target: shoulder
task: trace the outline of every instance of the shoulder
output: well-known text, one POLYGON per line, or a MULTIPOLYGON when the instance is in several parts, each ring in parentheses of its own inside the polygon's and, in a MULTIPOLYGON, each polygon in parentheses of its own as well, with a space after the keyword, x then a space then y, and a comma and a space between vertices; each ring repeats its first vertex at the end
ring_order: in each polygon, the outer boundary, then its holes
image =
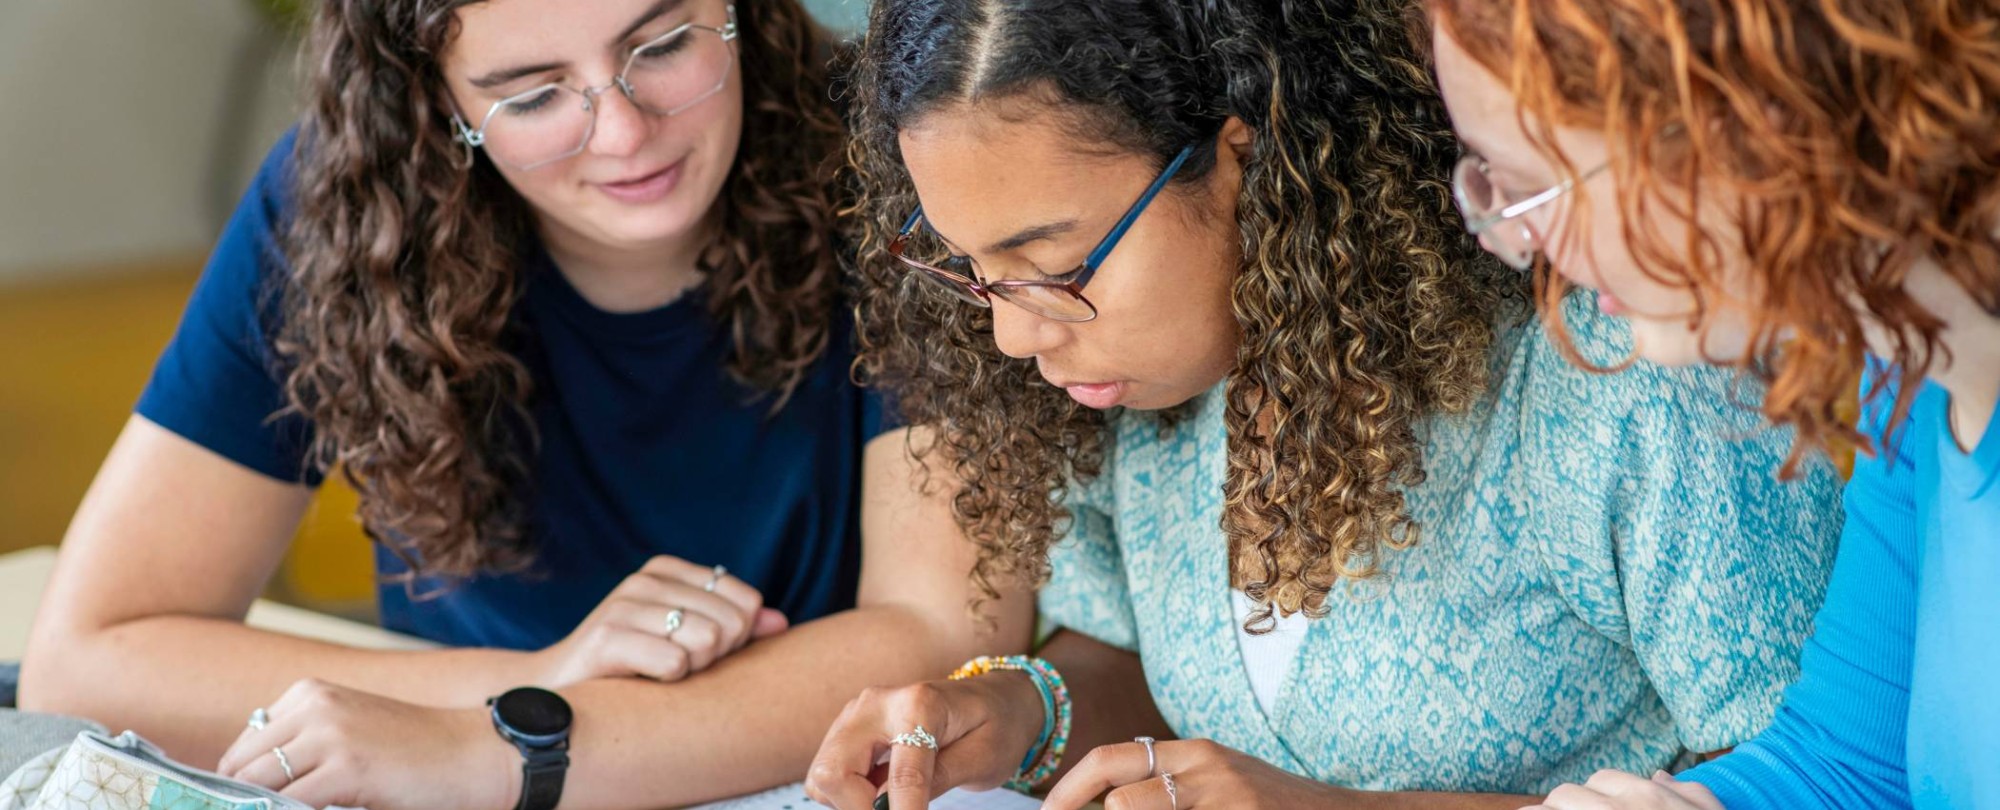
POLYGON ((274 326, 283 285, 288 276, 283 237, 293 213, 297 136, 296 127, 279 139, 271 148, 218 239, 189 307, 196 312, 226 312, 234 323, 260 323, 266 333, 274 326))
POLYGON ((1571 295, 1561 306, 1562 335, 1547 325, 1532 322, 1515 328, 1529 331, 1517 339, 1506 390, 1519 398, 1525 428, 1593 453, 1615 448, 1679 443, 1691 433, 1742 438, 1768 432, 1757 408, 1763 394, 1751 378, 1734 370, 1709 366, 1668 367, 1633 359, 1632 335, 1621 319, 1598 312, 1587 296, 1571 295))

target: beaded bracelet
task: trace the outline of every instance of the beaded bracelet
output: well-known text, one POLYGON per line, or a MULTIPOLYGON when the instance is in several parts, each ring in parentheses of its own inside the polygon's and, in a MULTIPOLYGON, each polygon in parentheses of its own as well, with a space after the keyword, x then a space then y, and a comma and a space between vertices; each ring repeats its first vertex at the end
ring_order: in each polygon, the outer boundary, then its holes
POLYGON ((1029 667, 1025 657, 1006 658, 981 657, 969 662, 952 674, 951 680, 960 680, 987 674, 993 671, 1019 671, 1027 675, 1036 688, 1042 703, 1044 725, 1035 742, 1027 752, 1017 770, 1017 774, 1026 774, 1041 756, 1051 740, 1055 729, 1056 711, 1054 698, 1047 679, 1038 672, 1029 667))
POLYGON ((1028 675, 1042 697, 1044 709, 1044 729, 1035 746, 1027 753, 1016 777, 1004 786, 1024 793, 1046 781, 1058 770, 1064 757, 1072 725, 1072 706, 1066 684, 1059 672, 1045 660, 1026 656, 986 657, 982 656, 964 665, 951 676, 951 680, 960 680, 999 671, 1019 671, 1028 675))

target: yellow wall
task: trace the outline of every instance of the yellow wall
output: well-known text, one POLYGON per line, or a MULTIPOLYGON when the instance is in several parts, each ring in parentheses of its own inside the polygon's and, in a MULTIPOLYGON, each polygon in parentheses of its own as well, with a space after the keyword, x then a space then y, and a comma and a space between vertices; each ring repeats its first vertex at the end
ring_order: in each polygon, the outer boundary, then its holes
MULTIPOLYGON (((0 553, 30 546, 58 544, 72 514, 145 383, 160 350, 170 338, 199 269, 199 260, 191 258, 78 272, 71 281, 52 273, 40 281, 0 286, 0 528, 0 553)), ((365 612, 372 595, 369 548, 352 519, 355 496, 342 484, 329 484, 307 517, 272 595, 314 607, 348 613, 365 612)))

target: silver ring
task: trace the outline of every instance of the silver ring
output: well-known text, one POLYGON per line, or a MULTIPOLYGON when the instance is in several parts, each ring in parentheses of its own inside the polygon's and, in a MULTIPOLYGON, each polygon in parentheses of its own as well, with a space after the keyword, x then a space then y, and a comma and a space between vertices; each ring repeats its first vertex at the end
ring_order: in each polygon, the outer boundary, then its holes
POLYGON ((717 565, 712 568, 711 576, 703 588, 706 593, 714 593, 720 581, 727 573, 726 565, 717 565))
POLYGON ((939 748, 936 738, 925 730, 922 725, 917 725, 913 731, 893 737, 890 744, 921 748, 936 752, 939 748))
POLYGON ((288 783, 295 779, 294 770, 288 758, 281 747, 273 747, 271 750, 281 767, 288 783))
POLYGON ((1146 751, 1148 767, 1146 779, 1150 779, 1157 775, 1157 762, 1155 749, 1156 739, 1149 736, 1134 737, 1134 742, 1142 744, 1146 751))
POLYGON ((1170 799, 1172 810, 1178 810, 1177 784, 1174 775, 1169 772, 1162 772, 1159 777, 1162 781, 1166 791, 1170 799))
POLYGON ((253 710, 248 720, 247 725, 249 729, 260 731, 265 729, 269 724, 269 716, 267 711, 264 707, 260 707, 253 710))
POLYGON ((684 625, 685 613, 683 609, 677 607, 670 609, 666 616, 663 635, 669 639, 684 625))

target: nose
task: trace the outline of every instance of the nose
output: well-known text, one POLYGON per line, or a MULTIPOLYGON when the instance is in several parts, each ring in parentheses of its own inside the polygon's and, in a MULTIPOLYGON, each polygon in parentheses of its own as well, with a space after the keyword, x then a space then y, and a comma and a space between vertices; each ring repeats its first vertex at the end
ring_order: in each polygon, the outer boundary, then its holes
POLYGON ((614 83, 595 96, 596 114, 595 129, 589 144, 590 153, 611 157, 628 157, 636 153, 647 139, 652 122, 614 83))
POLYGON ((996 345, 1002 353, 1017 359, 1026 359, 1045 354, 1062 344, 1067 338, 1070 326, 1035 314, 1006 302, 995 300, 992 310, 996 345))

